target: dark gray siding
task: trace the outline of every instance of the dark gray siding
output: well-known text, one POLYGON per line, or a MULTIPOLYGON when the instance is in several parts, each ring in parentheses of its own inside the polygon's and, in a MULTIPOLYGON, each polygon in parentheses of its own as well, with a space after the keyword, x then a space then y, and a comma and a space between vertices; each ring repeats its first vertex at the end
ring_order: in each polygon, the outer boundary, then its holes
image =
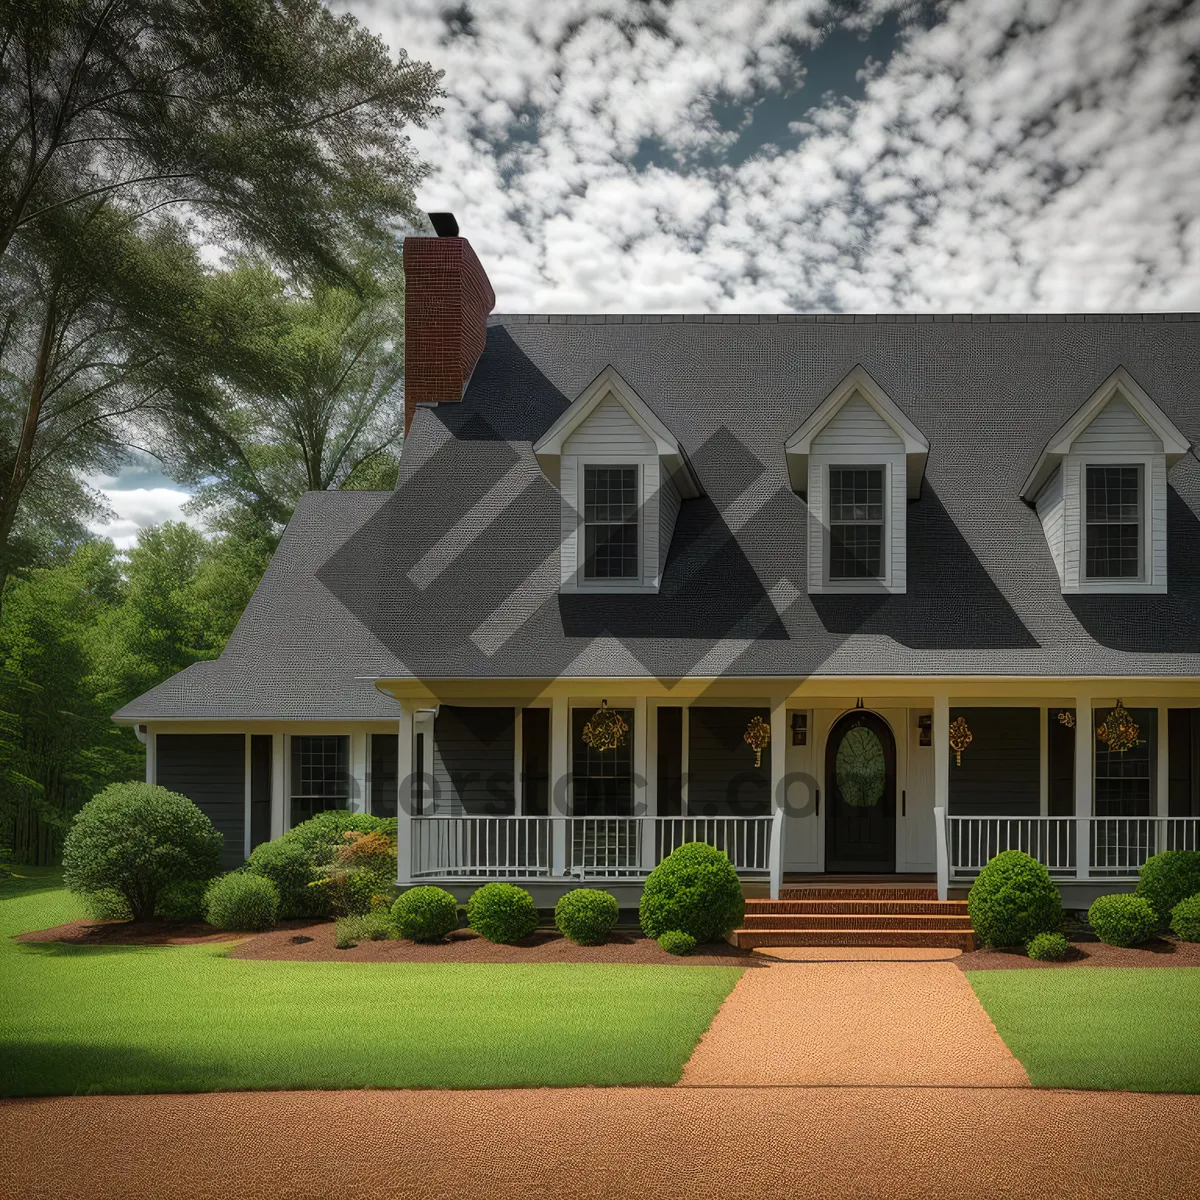
POLYGON ((760 767, 755 767, 755 752, 742 740, 748 724, 756 714, 769 723, 770 710, 754 708, 722 708, 695 706, 688 709, 689 732, 688 747, 688 814, 694 816, 761 816, 770 813, 770 749, 764 750, 760 767))
POLYGON ((514 772, 515 722, 514 709, 495 707, 465 707, 442 705, 434 723, 433 774, 434 792, 438 813, 465 813, 475 815, 504 815, 514 813, 514 772))
POLYGON ((1040 759, 1040 710, 1036 708, 983 707, 979 708, 952 708, 949 713, 952 722, 960 716, 964 716, 974 739, 962 754, 961 765, 956 764, 953 751, 949 750, 949 813, 958 816, 1038 816, 1040 811, 1039 763, 1040 759))
POLYGON ((1171 817, 1200 816, 1200 708, 1186 709, 1168 710, 1169 785, 1168 790, 1168 812, 1171 817))
POLYGON ((223 864, 227 869, 239 866, 244 862, 245 806, 245 736, 240 734, 158 734, 156 738, 156 783, 188 797, 209 816, 217 830, 224 835, 223 864))
POLYGON ((273 747, 272 735, 252 735, 251 740, 251 849, 270 839, 271 794, 273 747))

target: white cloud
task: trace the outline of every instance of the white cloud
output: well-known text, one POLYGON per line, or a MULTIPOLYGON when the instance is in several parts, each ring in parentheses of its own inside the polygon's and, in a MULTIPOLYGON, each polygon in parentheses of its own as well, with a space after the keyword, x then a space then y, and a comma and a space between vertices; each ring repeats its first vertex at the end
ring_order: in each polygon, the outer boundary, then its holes
POLYGON ((446 114, 413 141, 435 171, 419 193, 425 208, 454 210, 489 271, 501 311, 743 311, 795 309, 989 311, 1156 310, 1200 307, 1200 135, 1195 64, 1200 48, 1200 9, 1161 0, 961 0, 944 6, 932 29, 909 23, 888 60, 850 64, 847 82, 860 70, 861 98, 796 101, 791 144, 762 145, 750 159, 723 157, 738 133, 716 117, 720 105, 749 107, 797 88, 833 25, 867 29, 886 13, 913 7, 900 0, 844 5, 822 0, 699 0, 676 6, 657 0, 476 0, 456 6, 469 14, 469 34, 450 35, 442 0, 342 0, 373 30, 446 71, 446 114), (651 170, 637 156, 654 146, 651 170))
POLYGON ((114 514, 112 518, 95 523, 92 528, 99 536, 111 538, 119 549, 127 549, 133 546, 141 529, 167 521, 184 521, 200 529, 199 521, 183 513, 182 508, 192 497, 189 492, 165 487, 118 489, 100 487, 99 490, 114 514))

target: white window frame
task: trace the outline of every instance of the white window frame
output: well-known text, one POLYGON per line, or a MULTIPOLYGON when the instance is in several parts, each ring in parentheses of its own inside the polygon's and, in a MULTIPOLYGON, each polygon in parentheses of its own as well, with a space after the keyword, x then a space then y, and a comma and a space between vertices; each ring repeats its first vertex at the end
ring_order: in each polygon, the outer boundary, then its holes
MULTIPOLYGON (((825 514, 823 525, 823 584, 829 590, 863 591, 880 586, 890 586, 892 574, 892 514, 893 506, 890 502, 891 477, 890 464, 883 461, 867 463, 837 461, 824 463, 823 495, 825 514), (881 572, 878 576, 832 577, 832 526, 835 522, 832 515, 832 472, 842 470, 880 471, 882 475, 882 497, 883 515, 881 523, 881 572)), ((857 522, 836 522, 840 524, 854 524, 857 522)))
POLYGON ((1115 461, 1098 461, 1091 455, 1081 462, 1080 477, 1080 583, 1089 585, 1126 586, 1146 583, 1150 575, 1149 564, 1150 506, 1148 500, 1150 470, 1148 463, 1132 458, 1115 461), (1138 529, 1138 572, 1136 576, 1092 576, 1087 572, 1088 540, 1091 523, 1087 516, 1088 494, 1088 472, 1092 469, 1109 469, 1113 468, 1136 469, 1138 477, 1138 514, 1135 522, 1105 522, 1096 524, 1136 524, 1138 529))
POLYGON ((1065 488, 1073 489, 1074 495, 1069 497, 1077 523, 1078 555, 1072 571, 1069 567, 1064 592, 1078 594, 1160 594, 1166 592, 1166 580, 1154 578, 1154 541, 1156 517, 1165 521, 1166 496, 1159 497, 1155 489, 1154 463, 1163 456, 1147 453, 1101 453, 1093 452, 1068 455, 1065 488), (1087 550, 1087 468, 1111 466, 1139 467, 1141 477, 1139 495, 1139 573, 1137 577, 1089 577, 1086 572, 1087 550))
POLYGON ((619 591, 639 590, 645 585, 646 515, 649 506, 645 485, 647 474, 645 457, 613 455, 602 459, 589 457, 578 459, 576 509, 578 515, 575 574, 577 591, 619 591), (589 469, 624 468, 632 467, 636 470, 637 516, 637 575, 624 577, 590 578, 585 575, 586 561, 586 474, 589 469))

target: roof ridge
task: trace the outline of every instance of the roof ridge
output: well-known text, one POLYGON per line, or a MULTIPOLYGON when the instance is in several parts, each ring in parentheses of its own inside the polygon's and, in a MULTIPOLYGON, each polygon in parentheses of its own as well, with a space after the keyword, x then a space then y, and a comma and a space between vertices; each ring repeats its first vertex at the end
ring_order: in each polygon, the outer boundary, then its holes
POLYGON ((861 314, 843 313, 708 314, 518 314, 494 313, 488 317, 488 325, 519 324, 553 324, 576 325, 605 324, 818 324, 1049 323, 1117 323, 1200 322, 1200 312, 1180 312, 1150 313, 894 313, 861 314))

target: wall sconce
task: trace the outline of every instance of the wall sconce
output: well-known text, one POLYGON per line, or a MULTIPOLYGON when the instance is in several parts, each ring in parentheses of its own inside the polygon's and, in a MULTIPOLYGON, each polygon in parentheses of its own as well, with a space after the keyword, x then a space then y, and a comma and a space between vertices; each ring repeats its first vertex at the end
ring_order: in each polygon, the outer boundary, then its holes
POLYGON ((794 712, 791 719, 792 741, 793 746, 803 746, 807 744, 807 712, 794 712))
POLYGON ((918 715, 917 724, 919 732, 919 746, 924 747, 928 747, 932 745, 932 716, 928 714, 918 715))

